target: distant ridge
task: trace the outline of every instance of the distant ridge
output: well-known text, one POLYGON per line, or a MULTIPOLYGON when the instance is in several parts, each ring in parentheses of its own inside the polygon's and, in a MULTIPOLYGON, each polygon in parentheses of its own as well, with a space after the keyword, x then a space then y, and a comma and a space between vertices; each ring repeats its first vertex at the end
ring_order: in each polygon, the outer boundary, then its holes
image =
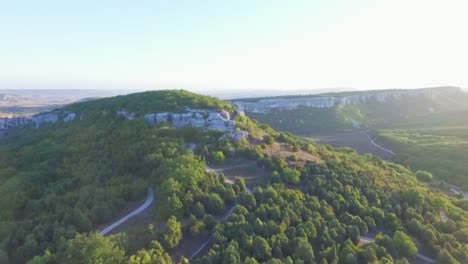
POLYGON ((257 100, 263 99, 284 98, 293 98, 316 97, 322 97, 327 96, 340 97, 354 95, 368 94, 372 94, 385 93, 395 91, 417 91, 421 92, 430 91, 437 91, 441 92, 445 91, 456 92, 468 91, 468 88, 463 88, 455 86, 438 86, 436 87, 431 87, 408 89, 399 88, 389 89, 385 89, 363 90, 341 91, 335 92, 315 93, 305 94, 295 94, 274 96, 252 97, 248 97, 233 99, 231 101, 257 100))

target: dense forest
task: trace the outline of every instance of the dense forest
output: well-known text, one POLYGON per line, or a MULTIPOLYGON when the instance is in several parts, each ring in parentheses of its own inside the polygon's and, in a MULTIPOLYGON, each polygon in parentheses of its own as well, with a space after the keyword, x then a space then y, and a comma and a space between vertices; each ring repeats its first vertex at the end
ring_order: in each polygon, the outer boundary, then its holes
POLYGON ((11 130, 0 140, 0 189, 2 194, 0 220, 0 238, 5 257, 12 263, 161 263, 188 263, 192 254, 176 260, 172 255, 184 240, 211 234, 207 248, 189 262, 196 263, 405 263, 416 261, 418 252, 441 263, 462 263, 468 261, 468 200, 448 197, 444 194, 430 189, 405 167, 384 161, 371 155, 362 156, 350 149, 337 150, 280 132, 236 112, 234 107, 217 99, 181 91, 157 91, 73 104, 61 110, 76 113, 80 117, 71 122, 50 124, 37 129, 26 127, 11 130), (197 109, 222 109, 230 112, 236 122, 236 130, 248 131, 249 138, 236 141, 224 136, 223 132, 188 127, 175 129, 168 123, 149 126, 143 118, 145 113, 163 111, 179 112, 187 107, 197 109), (120 215, 127 205, 144 199, 148 187, 154 189, 156 200, 152 217, 163 225, 142 225, 131 231, 102 237, 96 231, 120 215), (249 192, 243 180, 238 178, 233 184, 227 184, 223 176, 206 170, 205 164, 222 164, 234 159, 254 162, 268 174, 266 184, 256 186, 249 192), (121 108, 137 114, 130 120, 115 114, 121 108), (223 222, 223 217, 230 208, 235 208, 233 213, 223 222), (187 149, 188 142, 196 145, 193 152, 187 149))
MULTIPOLYGON (((187 106, 209 108, 222 108, 227 105, 221 101, 184 92, 145 93, 72 105, 65 110, 78 112, 83 118, 77 122, 63 123, 35 129, 28 127, 12 131, 2 139, 0 147, 1 210, 0 219, 0 238, 13 263, 22 263, 45 251, 62 252, 68 239, 73 238, 76 233, 93 231, 99 226, 113 220, 128 201, 137 201, 145 197, 148 185, 156 188, 160 217, 181 216, 193 202, 187 202, 190 192, 193 201, 207 207, 207 213, 217 214, 223 211, 225 202, 232 202, 234 196, 231 185, 228 189, 215 177, 207 178, 202 159, 186 152, 184 138, 191 140, 197 133, 188 128, 177 131, 169 127, 150 127, 141 119, 127 120, 115 115, 115 110, 124 107, 136 111, 176 111, 187 106), (150 107, 149 101, 154 101, 154 106, 150 107)), ((216 140, 218 136, 207 133, 200 140, 216 140)))

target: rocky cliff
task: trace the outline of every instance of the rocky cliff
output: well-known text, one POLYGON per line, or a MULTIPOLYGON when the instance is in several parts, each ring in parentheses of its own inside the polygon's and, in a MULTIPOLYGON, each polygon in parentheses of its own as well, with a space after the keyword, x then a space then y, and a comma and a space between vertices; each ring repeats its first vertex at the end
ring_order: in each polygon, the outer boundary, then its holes
POLYGON ((248 138, 248 133, 244 131, 235 131, 235 121, 232 120, 229 112, 222 110, 217 111, 201 109, 186 109, 186 112, 182 113, 173 113, 167 112, 157 113, 153 113, 145 115, 146 122, 150 125, 154 125, 164 123, 172 124, 175 128, 188 127, 195 127, 204 129, 221 131, 225 133, 222 138, 230 138, 236 141, 248 138))
POLYGON ((63 122, 67 122, 71 121, 75 119, 76 115, 75 113, 64 113, 52 112, 50 113, 43 113, 32 116, 25 117, 7 118, 0 118, 0 135, 4 133, 7 129, 12 128, 18 127, 31 126, 35 128, 38 128, 43 125, 49 123, 53 124, 59 121, 59 116, 65 114, 65 117, 63 118, 63 122))
POLYGON ((225 132, 234 132, 235 122, 230 119, 230 114, 226 111, 217 111, 198 109, 187 109, 187 112, 183 113, 170 113, 166 112, 160 113, 154 113, 145 115, 145 119, 148 124, 152 125, 165 122, 171 123, 174 127, 178 128, 187 126, 203 128, 214 130, 219 130, 225 132))
MULTIPOLYGON (((222 110, 217 111, 201 109, 189 109, 187 108, 185 113, 175 113, 167 112, 146 114, 144 117, 148 125, 154 125, 164 123, 170 124, 177 128, 186 127, 195 127, 204 129, 221 131, 225 133, 224 138, 227 137, 237 141, 248 137, 248 133, 244 131, 235 131, 235 122, 232 120, 229 112, 222 110)), ((59 121, 59 116, 63 117, 62 122, 68 122, 73 121, 78 114, 69 112, 64 113, 60 112, 38 114, 30 117, 6 118, 0 118, 0 135, 10 128, 29 126, 37 128, 46 123, 55 123, 59 121)), ((131 113, 123 109, 116 111, 116 115, 128 120, 132 120, 137 118, 138 114, 133 112, 131 113)))
POLYGON ((258 113, 266 113, 274 109, 294 109, 300 106, 319 108, 325 108, 338 107, 363 103, 371 101, 384 102, 395 99, 401 99, 422 96, 436 100, 440 97, 445 96, 456 96, 463 93, 459 87, 438 87, 436 88, 428 88, 408 90, 380 90, 365 92, 360 92, 353 94, 322 95, 287 97, 265 98, 254 101, 250 100, 234 100, 233 103, 242 111, 258 113))

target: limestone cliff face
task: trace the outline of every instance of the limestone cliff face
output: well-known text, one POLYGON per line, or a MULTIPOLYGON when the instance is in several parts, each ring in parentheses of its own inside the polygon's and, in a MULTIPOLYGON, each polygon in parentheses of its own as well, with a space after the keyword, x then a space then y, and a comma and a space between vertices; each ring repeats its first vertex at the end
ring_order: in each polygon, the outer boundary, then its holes
POLYGON ((120 110, 118 110, 116 114, 119 116, 120 116, 128 120, 132 120, 135 119, 136 115, 136 113, 131 113, 124 109, 120 110))
MULTIPOLYGON (((146 121, 149 125, 153 125, 166 122, 172 124, 175 128, 188 127, 194 127, 224 132, 224 138, 227 138, 238 141, 243 139, 247 139, 248 133, 244 131, 234 131, 235 123, 231 118, 229 112, 222 110, 217 111, 201 109, 186 109, 186 113, 173 113, 167 112, 146 114, 144 117, 146 121)), ((77 114, 69 112, 54 112, 38 114, 30 117, 6 118, 0 118, 0 135, 4 133, 7 129, 16 127, 31 126, 37 128, 46 123, 57 123, 59 120, 59 116, 65 115, 62 121, 66 123, 75 120, 77 114)), ((127 120, 132 120, 138 117, 137 113, 131 113, 123 109, 116 111, 116 115, 117 115, 127 120)))
POLYGON ((193 127, 224 132, 224 135, 220 137, 220 140, 230 140, 239 141, 248 138, 248 132, 240 130, 241 131, 235 131, 235 121, 231 120, 229 112, 223 111, 218 111, 199 109, 187 109, 185 113, 171 113, 167 112, 159 113, 154 113, 145 115, 145 119, 148 124, 151 125, 166 123, 172 124, 175 128, 188 127, 193 127))
POLYGON ((66 117, 64 118, 64 122, 68 122, 72 121, 76 118, 76 114, 74 113, 68 113, 66 117))
POLYGON ((445 96, 455 96, 458 94, 462 93, 460 88, 454 87, 442 87, 438 88, 431 88, 407 90, 394 90, 372 91, 352 95, 334 96, 323 96, 319 95, 313 96, 305 96, 289 98, 270 98, 260 99, 255 102, 237 100, 233 102, 241 111, 261 113, 266 113, 274 109, 294 109, 300 106, 319 108, 328 108, 365 103, 371 100, 374 100, 378 102, 385 102, 389 100, 406 98, 418 96, 422 96, 437 100, 438 97, 445 96))
POLYGON ((58 120, 58 115, 54 113, 45 113, 43 114, 39 114, 29 117, 6 118, 0 118, 0 130, 4 130, 9 128, 12 127, 17 127, 29 125, 32 125, 37 128, 38 127, 46 123, 56 123, 58 120))
POLYGON ((230 119, 230 114, 225 111, 218 111, 199 109, 187 109, 186 113, 171 113, 167 112, 159 113, 154 113, 145 115, 145 119, 149 125, 153 125, 164 122, 171 123, 175 128, 186 127, 188 126, 193 127, 204 128, 212 130, 217 130, 225 132, 234 132, 235 122, 230 119))
MULTIPOLYGON (((51 113, 43 113, 37 114, 33 116, 24 117, 8 118, 0 118, 0 135, 4 133, 7 129, 12 128, 27 126, 31 126, 35 128, 38 128, 43 125, 48 123, 51 124, 57 123, 59 120, 59 115, 56 111, 51 113)), ((76 118, 76 114, 72 113, 66 112, 66 115, 62 122, 68 122, 72 121, 76 118)))

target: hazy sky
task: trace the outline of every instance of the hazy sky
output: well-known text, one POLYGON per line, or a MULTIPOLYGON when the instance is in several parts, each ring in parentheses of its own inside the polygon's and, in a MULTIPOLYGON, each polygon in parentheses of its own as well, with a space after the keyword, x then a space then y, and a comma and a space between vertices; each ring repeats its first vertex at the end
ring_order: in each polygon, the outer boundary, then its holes
POLYGON ((72 1, 28 0, 0 0, 0 88, 61 86, 75 88, 91 86, 105 88, 121 87, 192 88, 244 88, 305 89, 337 87, 349 87, 365 89, 384 88, 407 88, 446 85, 468 86, 468 0, 303 0, 256 0, 221 1, 217 0, 170 1, 88 0, 72 1))

